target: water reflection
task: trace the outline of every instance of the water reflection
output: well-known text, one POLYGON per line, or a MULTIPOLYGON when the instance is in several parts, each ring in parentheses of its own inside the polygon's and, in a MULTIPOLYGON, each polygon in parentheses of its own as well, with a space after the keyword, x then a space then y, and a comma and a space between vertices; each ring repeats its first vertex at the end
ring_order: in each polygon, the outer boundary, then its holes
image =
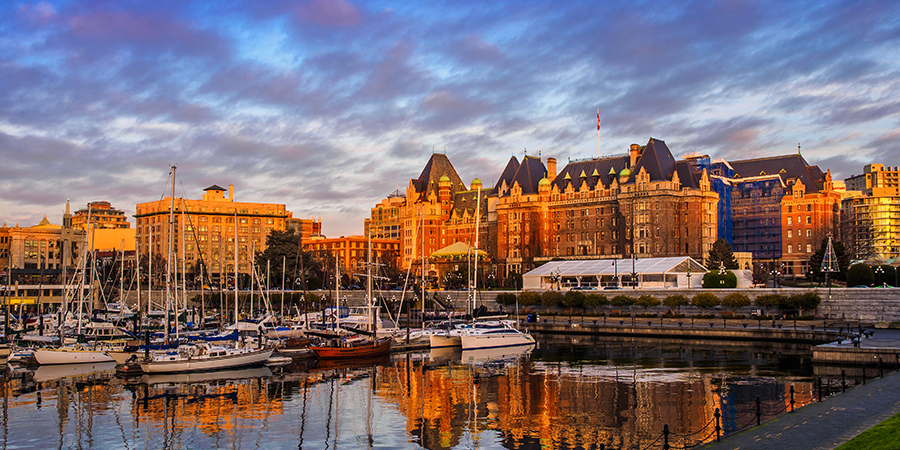
POLYGON ((789 387, 793 385, 798 406, 813 400, 813 371, 802 352, 789 347, 774 348, 700 342, 695 345, 648 340, 582 339, 544 339, 538 347, 470 352, 437 351, 402 355, 376 360, 314 366, 289 366, 283 373, 261 368, 183 375, 155 375, 123 380, 115 377, 111 367, 62 367, 33 371, 9 370, 1 381, 3 447, 163 448, 210 447, 253 448, 531 448, 539 446, 563 448, 643 448, 653 443, 666 423, 677 437, 672 443, 680 448, 711 439, 709 427, 716 409, 723 411, 722 427, 731 431, 755 420, 756 396, 760 397, 764 419, 787 409, 789 387))

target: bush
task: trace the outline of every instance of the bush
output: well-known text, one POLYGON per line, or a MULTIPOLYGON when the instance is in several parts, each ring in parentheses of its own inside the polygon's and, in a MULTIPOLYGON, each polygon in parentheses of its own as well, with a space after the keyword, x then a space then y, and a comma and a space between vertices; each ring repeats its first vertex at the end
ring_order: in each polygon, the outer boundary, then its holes
POLYGON ((850 267, 846 275, 847 281, 847 286, 850 287, 861 285, 869 286, 875 283, 875 275, 871 268, 867 264, 859 263, 850 267))
POLYGON ((771 294, 767 295, 758 296, 755 301, 755 305, 763 309, 766 315, 768 315, 768 310, 774 308, 784 308, 786 305, 787 297, 779 294, 771 294))
POLYGON ((526 306, 535 306, 541 304, 541 295, 535 292, 526 291, 519 294, 519 301, 521 305, 526 306))
POLYGON ((734 292, 725 296, 722 300, 721 304, 725 307, 732 310, 736 310, 743 307, 750 306, 751 302, 748 296, 742 293, 738 292, 734 292))
POLYGON ((737 277, 732 271, 728 271, 723 275, 719 276, 718 271, 710 271, 705 274, 703 278, 703 288, 735 288, 737 285, 737 277))
POLYGON ((611 299, 610 303, 614 306, 619 307, 626 307, 630 306, 634 304, 634 299, 628 296, 624 295, 617 295, 611 299))
POLYGON ((692 305, 699 307, 705 311, 706 309, 714 307, 719 305, 719 300, 717 296, 711 293, 705 292, 707 293, 700 293, 696 295, 692 298, 692 305))
POLYGON ((680 311, 680 307, 685 306, 691 303, 686 296, 679 294, 668 295, 663 301, 662 304, 671 309, 675 309, 676 311, 680 311))
POLYGON ((806 293, 793 295, 788 298, 786 304, 789 308, 797 310, 798 314, 802 317, 804 309, 816 309, 821 302, 821 298, 815 292, 808 292, 806 293))
POLYGON ((648 295, 642 295, 636 300, 635 304, 644 308, 645 312, 651 307, 659 306, 661 303, 659 300, 652 296, 648 295))
POLYGON ((496 298, 496 302, 501 305, 507 306, 516 304, 517 297, 514 293, 508 292, 504 292, 498 294, 496 298))
POLYGON ((564 296, 562 302, 563 306, 571 308, 583 308, 585 301, 585 294, 580 291, 576 290, 569 290, 564 296))
POLYGON ((560 292, 551 290, 550 291, 546 291, 541 294, 541 304, 549 309, 549 308, 554 307, 561 305, 564 297, 560 292))
POLYGON ((606 295, 600 294, 592 293, 590 294, 586 294, 584 302, 585 306, 595 308, 599 306, 604 306, 609 304, 609 301, 606 295))

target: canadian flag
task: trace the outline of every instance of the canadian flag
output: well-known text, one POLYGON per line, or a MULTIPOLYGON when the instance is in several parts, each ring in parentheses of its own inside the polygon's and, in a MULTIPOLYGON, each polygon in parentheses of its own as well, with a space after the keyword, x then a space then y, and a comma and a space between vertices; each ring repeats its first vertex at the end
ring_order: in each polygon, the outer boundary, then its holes
POLYGON ((599 132, 600 128, 600 123, 599 108, 597 111, 597 129, 599 132))

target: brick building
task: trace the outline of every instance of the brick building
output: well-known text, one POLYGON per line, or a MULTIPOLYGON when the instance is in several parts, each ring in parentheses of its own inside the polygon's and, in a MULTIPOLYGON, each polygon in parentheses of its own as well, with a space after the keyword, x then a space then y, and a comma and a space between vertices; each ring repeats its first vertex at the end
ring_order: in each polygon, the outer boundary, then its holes
MULTIPOLYGON (((202 262, 205 266, 207 273, 218 279, 223 271, 227 274, 234 273, 235 251, 238 257, 238 272, 250 273, 251 251, 264 251, 266 244, 266 237, 271 230, 284 231, 288 220, 293 214, 286 210, 284 204, 245 202, 234 202, 233 185, 229 185, 227 198, 223 187, 214 185, 205 189, 201 200, 176 198, 174 204, 174 250, 180 271, 182 259, 189 270, 202 262)), ((168 250, 170 211, 173 198, 167 197, 157 201, 141 203, 136 206, 136 222, 138 250, 142 260, 151 252, 166 259, 168 250)))
POLYGON ((87 204, 86 207, 76 211, 72 219, 73 226, 85 230, 87 229, 87 223, 89 216, 96 229, 125 229, 130 228, 130 224, 127 219, 123 211, 113 208, 109 201, 95 201, 87 204))

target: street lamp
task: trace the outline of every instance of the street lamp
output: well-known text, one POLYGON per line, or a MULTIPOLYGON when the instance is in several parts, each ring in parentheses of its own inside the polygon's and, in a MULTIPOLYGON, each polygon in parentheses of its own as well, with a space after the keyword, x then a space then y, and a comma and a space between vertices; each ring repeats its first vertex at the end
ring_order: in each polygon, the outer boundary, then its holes
POLYGON ((636 289, 637 285, 637 276, 635 268, 637 258, 633 250, 635 249, 632 249, 632 285, 633 289, 636 289))
POLYGON ((690 267, 688 267, 686 276, 687 278, 688 283, 688 287, 689 289, 692 288, 691 281, 692 274, 691 271, 690 267))
POLYGON ((612 263, 614 266, 615 276, 614 274, 615 283, 615 287, 617 287, 619 286, 619 282, 617 270, 617 259, 614 259, 612 263))
POLYGON ((883 271, 882 266, 878 265, 880 266, 877 266, 874 272, 876 275, 877 282, 882 283, 883 286, 886 286, 886 283, 883 281, 882 276, 884 273, 884 269, 883 271))
POLYGON ((725 284, 724 275, 726 274, 726 270, 724 266, 724 263, 720 261, 719 272, 718 270, 720 285, 724 285, 725 284))

